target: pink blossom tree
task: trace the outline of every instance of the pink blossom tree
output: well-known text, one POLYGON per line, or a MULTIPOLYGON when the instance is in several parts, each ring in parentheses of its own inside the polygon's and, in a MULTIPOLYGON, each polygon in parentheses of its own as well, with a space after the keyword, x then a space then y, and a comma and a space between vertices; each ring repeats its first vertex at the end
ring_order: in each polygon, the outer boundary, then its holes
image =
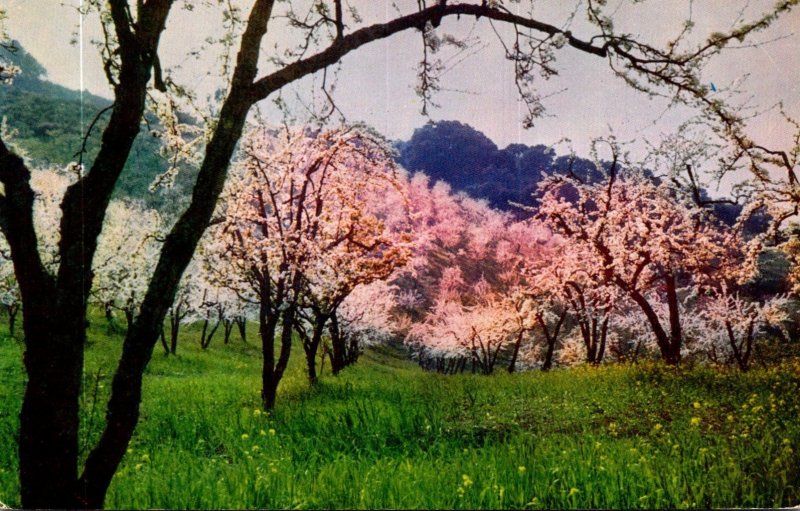
POLYGON ((679 287, 713 288, 723 282, 743 282, 755 272, 755 248, 746 245, 738 233, 721 225, 709 218, 708 212, 681 198, 676 190, 630 171, 621 171, 616 160, 608 166, 607 177, 599 183, 584 183, 572 177, 553 177, 545 179, 540 186, 541 200, 538 215, 546 224, 589 259, 599 270, 603 284, 613 285, 640 308, 651 328, 662 357, 670 365, 680 361, 684 336, 681 324, 679 287), (667 317, 662 319, 657 312, 654 299, 662 297, 667 305, 667 317))
POLYGON ((558 334, 568 315, 574 322, 584 346, 585 361, 592 364, 598 364, 602 362, 606 351, 610 320, 616 302, 619 298, 619 289, 612 284, 604 282, 602 268, 591 253, 587 253, 584 246, 570 243, 561 237, 554 237, 551 242, 558 257, 549 258, 546 264, 542 265, 530 276, 531 290, 539 299, 541 304, 536 317, 548 345, 542 369, 548 369, 552 366, 553 353, 558 334), (544 318, 550 316, 549 321, 544 318))
POLYGON ((292 332, 298 328, 297 315, 304 302, 318 311, 316 332, 307 337, 306 348, 310 374, 325 322, 349 293, 359 284, 385 276, 403 260, 404 249, 389 235, 382 220, 368 210, 367 203, 396 185, 388 147, 382 140, 362 129, 344 128, 316 133, 302 130, 253 131, 245 144, 245 157, 239 166, 240 179, 230 186, 230 197, 220 229, 227 242, 227 252, 257 300, 264 363, 262 373, 262 400, 265 409, 273 408, 277 386, 286 368, 291 350, 292 332), (280 322, 280 352, 275 359, 275 335, 280 322))
POLYGON ((309 380, 314 384, 317 379, 315 361, 325 327, 330 323, 332 372, 336 374, 355 359, 348 355, 348 344, 339 323, 338 309, 353 291, 358 287, 389 278, 396 269, 406 264, 410 256, 412 242, 406 197, 406 181, 394 166, 388 148, 381 146, 382 142, 376 138, 370 141, 375 145, 370 153, 363 153, 359 143, 344 147, 340 152, 335 174, 320 182, 312 198, 315 208, 312 220, 316 227, 308 231, 306 237, 309 254, 302 272, 301 307, 297 312, 305 318, 308 329, 297 323, 306 356, 309 380))

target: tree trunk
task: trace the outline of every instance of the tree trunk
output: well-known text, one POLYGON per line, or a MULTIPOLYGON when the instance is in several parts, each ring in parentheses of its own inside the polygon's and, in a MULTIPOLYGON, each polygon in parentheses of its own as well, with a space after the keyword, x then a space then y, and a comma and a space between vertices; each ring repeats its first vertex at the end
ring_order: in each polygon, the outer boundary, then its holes
POLYGON ((316 358, 319 346, 320 346, 325 326, 330 317, 330 315, 314 309, 313 317, 312 333, 310 337, 303 332, 302 339, 302 343, 306 358, 307 364, 307 374, 310 384, 315 385, 318 381, 318 377, 316 369, 316 358))
POLYGON ((519 331, 517 337, 517 338, 514 344, 512 355, 508 368, 508 373, 514 373, 516 369, 516 364, 521 345, 522 340, 524 331, 519 331))
POLYGON ((204 322, 200 340, 201 348, 204 350, 208 348, 222 320, 217 320, 212 328, 208 332, 209 320, 205 318, 204 322))
POLYGON ((275 406, 277 389, 288 363, 291 347, 294 322, 295 306, 291 305, 285 309, 281 318, 280 351, 277 361, 275 360, 274 347, 274 339, 278 318, 276 314, 271 314, 266 322, 262 324, 262 352, 264 356, 264 365, 262 369, 262 405, 265 411, 271 410, 275 406), (265 338, 269 335, 270 329, 272 333, 270 339, 265 338))
POLYGON ((169 355, 170 353, 169 347, 166 341, 166 338, 164 329, 163 324, 161 325, 159 337, 163 348, 165 352, 165 355, 169 355))
POLYGON ((629 293, 630 297, 637 303, 645 315, 650 324, 654 334, 663 359, 667 364, 672 365, 677 364, 679 360, 680 351, 678 351, 678 358, 676 361, 673 352, 673 347, 669 336, 661 325, 660 319, 644 296, 639 293, 634 291, 629 293))
POLYGON ((172 355, 176 355, 177 346, 178 342, 178 338, 180 323, 180 319, 179 315, 177 311, 173 311, 170 315, 170 352, 172 355))
POLYGON ((361 353, 361 349, 358 337, 353 335, 347 344, 347 351, 346 366, 354 365, 358 360, 361 353))
POLYGON ((547 349, 541 370, 544 371, 549 371, 552 367, 554 352, 560 330, 561 329, 566 318, 567 312, 565 309, 561 313, 556 324, 551 332, 542 314, 537 314, 537 320, 544 334, 547 346, 547 349))
POLYGON ((12 305, 6 305, 6 309, 8 316, 9 336, 13 338, 15 331, 16 318, 19 310, 19 304, 14 304, 12 305))
POLYGON ((325 362, 329 351, 328 344, 324 342, 322 344, 322 349, 320 353, 320 363, 319 374, 320 378, 323 375, 325 362))
POLYGON ((342 335, 339 326, 337 314, 333 314, 330 320, 331 324, 330 329, 332 351, 331 362, 331 370, 334 375, 336 375, 346 366, 346 347, 345 340, 342 335))
POLYGON ((130 329, 133 322, 134 316, 133 310, 129 307, 124 309, 124 316, 125 314, 127 328, 130 329))
POLYGON ((236 322, 241 339, 243 342, 247 343, 246 330, 246 319, 242 318, 238 318, 236 322))
POLYGON ((545 357, 541 369, 543 371, 549 371, 552 367, 552 365, 556 341, 556 337, 550 338, 548 337, 546 340, 547 347, 545 357))
POLYGON ((223 342, 225 345, 229 344, 231 334, 233 329, 234 323, 232 320, 226 319, 223 322, 223 333, 224 335, 223 342))
POLYGON ((306 353, 308 364, 308 376, 311 384, 316 384, 318 380, 316 369, 316 354, 320 345, 322 340, 322 336, 327 317, 322 316, 318 318, 313 331, 310 345, 306 347, 306 353))
POLYGON ((78 507, 83 506, 78 497, 78 444, 79 420, 78 416, 84 343, 83 322, 57 314, 43 316, 34 304, 27 304, 25 313, 26 349, 24 360, 28 378, 20 414, 19 447, 19 472, 22 504, 27 508, 78 507), (63 325, 71 325, 74 330, 72 337, 63 325), (29 323, 38 322, 36 328, 29 323))
MULTIPOLYGON (((138 316, 125 338, 123 350, 112 385, 112 393, 108 404, 106 426, 99 442, 89 455, 80 482, 84 505, 95 508, 102 507, 109 484, 125 452, 139 418, 143 373, 158 337, 167 310, 173 301, 182 275, 210 218, 223 185, 230 158, 241 133, 250 103, 244 91, 252 79, 240 74, 255 76, 258 53, 257 44, 266 28, 271 3, 261 2, 254 7, 250 21, 257 17, 261 22, 248 22, 242 44, 249 47, 240 51, 231 90, 221 110, 219 125, 206 149, 206 156, 200 169, 190 205, 178 220, 166 238, 155 270, 150 282, 138 316)), ((175 354, 177 343, 177 328, 173 328, 171 351, 175 354)))
POLYGON ((600 333, 599 347, 597 353, 596 364, 599 365, 603 361, 605 353, 606 348, 608 328, 609 320, 609 316, 605 316, 601 326, 600 333))
POLYGON ((666 290, 669 314, 670 333, 669 338, 669 352, 668 357, 665 361, 670 365, 675 365, 679 363, 681 358, 682 332, 680 321, 680 315, 679 303, 677 295, 676 282, 675 276, 671 275, 666 278, 666 290))

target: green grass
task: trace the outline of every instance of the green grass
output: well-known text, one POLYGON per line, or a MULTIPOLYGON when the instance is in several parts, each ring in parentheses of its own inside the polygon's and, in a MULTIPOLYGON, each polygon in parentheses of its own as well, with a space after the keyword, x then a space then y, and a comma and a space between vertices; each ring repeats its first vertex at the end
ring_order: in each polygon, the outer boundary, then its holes
MULTIPOLYGON (((279 391, 277 409, 269 415, 259 412, 259 356, 256 344, 245 345, 237 338, 225 347, 216 338, 208 352, 197 348, 197 330, 189 329, 182 338, 178 357, 164 357, 158 346, 146 376, 141 422, 113 482, 105 505, 115 508, 562 508, 760 507, 793 506, 800 503, 800 368, 797 364, 743 374, 701 368, 676 370, 658 366, 583 368, 545 373, 445 376, 423 372, 411 363, 398 359, 387 348, 368 352, 357 365, 336 378, 324 373, 319 387, 311 390, 305 380, 300 349, 293 353, 291 367, 279 391)), ((19 505, 15 438, 23 379, 20 344, 0 336, 0 502, 19 505)), ((97 317, 87 352, 84 427, 88 439, 98 436, 110 379, 122 338, 108 334, 97 317)))

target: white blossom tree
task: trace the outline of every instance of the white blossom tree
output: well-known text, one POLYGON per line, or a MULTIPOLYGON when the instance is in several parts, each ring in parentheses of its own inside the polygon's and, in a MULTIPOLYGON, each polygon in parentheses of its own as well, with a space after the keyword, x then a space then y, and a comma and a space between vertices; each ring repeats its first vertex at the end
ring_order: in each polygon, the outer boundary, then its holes
POLYGON ((697 318, 691 350, 703 354, 712 362, 722 364, 735 363, 741 371, 749 370, 757 340, 765 335, 768 327, 781 328, 789 318, 787 311, 788 299, 784 296, 776 296, 763 301, 746 300, 740 293, 733 293, 725 288, 710 296, 700 297, 698 305, 697 318))
POLYGON ((92 296, 93 300, 104 308, 109 319, 113 310, 119 310, 123 313, 129 328, 144 297, 149 280, 154 270, 161 244, 164 228, 162 219, 156 211, 145 207, 140 203, 128 201, 116 200, 109 205, 104 227, 98 240, 97 253, 93 261, 94 282, 92 296))

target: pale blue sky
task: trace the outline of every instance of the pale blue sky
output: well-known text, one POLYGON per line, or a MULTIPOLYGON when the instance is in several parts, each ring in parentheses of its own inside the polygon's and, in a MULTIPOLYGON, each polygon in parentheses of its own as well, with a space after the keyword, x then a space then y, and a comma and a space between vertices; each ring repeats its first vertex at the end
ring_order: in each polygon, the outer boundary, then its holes
MULTIPOLYGON (((542 118, 532 130, 523 130, 520 125, 521 114, 513 79, 513 71, 486 20, 446 20, 439 31, 480 38, 467 59, 455 58, 442 82, 443 91, 434 98, 442 107, 431 112, 432 119, 455 119, 473 125, 502 146, 512 142, 552 144, 568 136, 580 153, 587 154, 590 139, 607 133, 610 126, 621 139, 648 137, 656 140, 661 133, 670 133, 689 114, 683 110, 664 113, 665 101, 649 99, 633 91, 611 73, 605 61, 567 47, 558 54, 559 75, 543 85, 543 91, 557 94, 545 102, 550 117, 542 118)), ((350 121, 366 121, 391 138, 406 138, 427 119, 420 115, 420 102, 414 93, 416 66, 421 54, 419 33, 408 32, 364 48, 347 56, 342 62, 336 94, 339 106, 350 121)), ((9 12, 9 30, 49 71, 50 80, 77 89, 81 82, 93 93, 110 96, 96 52, 88 42, 100 33, 95 19, 84 20, 82 68, 79 48, 68 43, 78 31, 79 18, 75 8, 82 0, 0 0, 9 12)), ((752 104, 766 107, 782 100, 790 112, 800 116, 800 10, 795 11, 753 41, 781 38, 760 47, 731 50, 709 66, 705 75, 720 88, 750 73, 742 88, 752 95, 752 104)), ((729 0, 655 0, 634 6, 618 0, 608 2, 616 12, 617 27, 652 41, 662 41, 676 34, 691 8, 697 36, 729 28, 740 12, 733 6, 748 3, 746 14, 755 15, 770 7, 772 0, 741 2, 729 0)), ((170 17, 160 56, 165 65, 183 65, 177 76, 185 83, 209 92, 221 83, 215 77, 216 59, 208 52, 198 60, 187 58, 186 53, 199 47, 211 27, 218 26, 218 14, 200 8, 192 12, 177 9, 170 17)), ((776 114, 768 114, 751 122, 754 136, 788 144, 787 131, 776 114)), ((367 22, 381 21, 395 12, 390 1, 352 1, 367 22)), ((562 25, 567 18, 566 2, 536 2, 535 15, 554 25, 562 25)), ((264 50, 268 54, 275 43, 283 48, 289 41, 284 32, 274 26, 264 50)), ((309 99, 313 80, 304 80, 284 93, 289 100, 295 94, 309 99)), ((589 32, 579 15, 571 29, 578 36, 589 32)), ((417 2, 406 0, 396 2, 407 13, 417 2)), ((277 122, 273 111, 265 104, 269 121, 277 122)))

